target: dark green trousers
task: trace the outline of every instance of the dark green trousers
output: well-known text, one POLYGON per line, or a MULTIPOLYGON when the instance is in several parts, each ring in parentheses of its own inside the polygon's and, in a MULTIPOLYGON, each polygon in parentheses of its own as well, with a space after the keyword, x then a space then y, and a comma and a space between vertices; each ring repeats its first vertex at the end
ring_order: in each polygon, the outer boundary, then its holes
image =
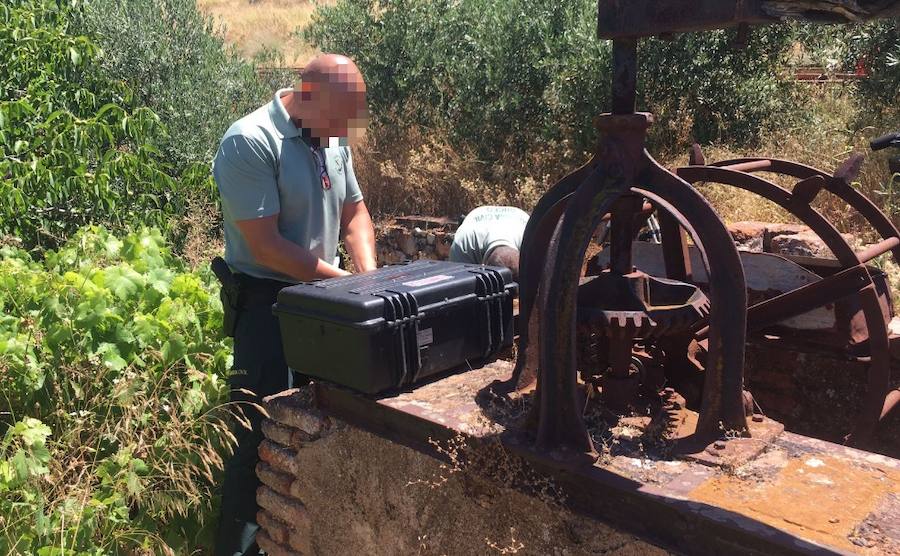
POLYGON ((258 447, 263 438, 260 428, 263 415, 250 404, 259 404, 264 397, 289 388, 289 370, 284 358, 280 331, 277 319, 272 313, 270 302, 244 308, 238 315, 234 336, 234 362, 230 377, 231 401, 239 404, 253 428, 248 429, 239 424, 235 424, 234 433, 238 442, 233 455, 226 464, 222 488, 221 510, 215 549, 215 556, 234 556, 255 555, 260 552, 255 540, 257 530, 256 517, 257 510, 256 492, 260 484, 255 472, 258 459, 258 447))

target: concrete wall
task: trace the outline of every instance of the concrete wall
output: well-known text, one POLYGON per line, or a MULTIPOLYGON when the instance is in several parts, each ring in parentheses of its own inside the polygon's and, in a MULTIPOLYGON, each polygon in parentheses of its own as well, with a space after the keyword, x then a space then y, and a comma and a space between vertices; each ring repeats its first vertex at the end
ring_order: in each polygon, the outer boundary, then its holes
POLYGON ((263 509, 257 517, 262 528, 257 541, 271 556, 292 554, 439 555, 524 554, 533 555, 663 555, 667 552, 605 524, 571 513, 560 506, 551 484, 536 485, 538 494, 529 496, 505 486, 512 473, 521 476, 521 469, 504 468, 503 452, 480 454, 492 458, 495 465, 478 465, 466 470, 454 445, 444 447, 446 456, 457 463, 446 463, 330 419, 310 409, 310 392, 297 389, 266 400, 271 419, 264 426, 266 438, 261 447, 258 474, 264 484, 257 496, 263 509), (490 477, 477 469, 492 468, 490 477))

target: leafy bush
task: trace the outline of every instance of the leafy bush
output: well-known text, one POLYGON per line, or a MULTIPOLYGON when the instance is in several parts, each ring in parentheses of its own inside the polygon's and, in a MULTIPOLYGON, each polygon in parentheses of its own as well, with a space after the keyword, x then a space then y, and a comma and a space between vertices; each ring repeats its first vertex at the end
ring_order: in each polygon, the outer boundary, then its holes
POLYGON ((859 60, 871 76, 860 83, 860 90, 863 95, 895 108, 900 102, 900 20, 893 19, 872 23, 853 29, 848 51, 849 64, 856 64, 859 60))
POLYGON ((0 67, 0 194, 4 201, 0 209, 0 234, 16 235, 28 248, 37 245, 58 246, 75 230, 88 223, 105 223, 119 228, 135 222, 166 226, 171 215, 183 211, 185 191, 205 186, 211 192, 208 167, 189 168, 179 177, 163 160, 156 147, 165 141, 165 130, 154 113, 146 108, 136 108, 130 90, 119 82, 107 78, 98 65, 99 48, 87 38, 73 33, 70 28, 72 15, 70 5, 52 0, 15 0, 0 6, 0 51, 8 53, 0 67))
MULTIPOLYGON (((590 125, 595 114, 608 109, 610 46, 595 37, 596 2, 589 0, 561 3, 550 0, 392 0, 343 0, 332 6, 321 5, 304 35, 320 49, 347 54, 357 61, 368 82, 374 115, 388 120, 411 113, 413 122, 448 132, 454 145, 469 144, 480 157, 492 161, 501 159, 510 145, 518 153, 525 145, 547 140, 573 139, 577 148, 589 150, 595 137, 590 125)), ((702 141, 716 138, 746 141, 756 138, 763 122, 787 108, 789 97, 775 75, 783 53, 791 41, 791 30, 775 28, 755 31, 746 50, 732 49, 733 31, 683 35, 671 42, 645 41, 642 48, 642 91, 645 105, 657 108, 663 121, 693 114, 693 131, 702 141)))
POLYGON ((154 110, 168 129, 170 137, 160 145, 168 160, 180 167, 191 163, 210 161, 222 135, 231 123, 269 100, 275 89, 292 84, 287 73, 274 73, 267 82, 260 79, 253 64, 241 60, 233 51, 226 49, 210 18, 199 13, 195 0, 91 0, 79 14, 78 26, 81 31, 93 37, 104 51, 98 59, 106 73, 121 79, 133 90, 136 104, 154 110))
POLYGON ((228 388, 224 378, 231 349, 220 337, 221 307, 211 273, 190 273, 170 252, 158 231, 144 228, 118 239, 99 227, 81 229, 60 251, 49 251, 40 263, 23 251, 6 246, 0 250, 0 417, 0 552, 15 554, 57 554, 60 547, 77 554, 188 552, 195 546, 210 505, 214 476, 231 436, 215 407, 225 400, 228 388))
MULTIPOLYGON (((737 31, 729 30, 681 34, 670 40, 651 39, 641 42, 639 88, 644 105, 658 116, 661 131, 671 122, 683 117, 690 118, 692 138, 703 143, 718 141, 734 144, 747 144, 756 142, 768 123, 782 120, 794 106, 792 97, 793 83, 780 77, 779 72, 784 62, 787 49, 795 39, 796 28, 787 25, 752 29, 746 44, 740 47, 735 46, 737 31)), ((669 147, 666 138, 657 136, 657 142, 669 147)))

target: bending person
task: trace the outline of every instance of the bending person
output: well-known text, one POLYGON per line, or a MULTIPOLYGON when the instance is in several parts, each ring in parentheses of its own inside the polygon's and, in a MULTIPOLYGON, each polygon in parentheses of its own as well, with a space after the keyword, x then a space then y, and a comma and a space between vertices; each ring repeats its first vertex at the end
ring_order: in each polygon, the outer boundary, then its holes
POLYGON ((515 207, 503 206, 481 206, 470 212, 465 218, 457 230, 450 251, 449 260, 455 262, 507 267, 512 271, 514 280, 518 280, 519 262, 519 253, 525 228, 529 219, 529 214, 515 207))

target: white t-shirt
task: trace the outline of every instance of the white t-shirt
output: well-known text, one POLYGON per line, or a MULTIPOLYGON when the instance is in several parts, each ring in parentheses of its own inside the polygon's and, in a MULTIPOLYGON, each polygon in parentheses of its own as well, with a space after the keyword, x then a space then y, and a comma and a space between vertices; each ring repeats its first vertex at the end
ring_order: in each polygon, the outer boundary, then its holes
POLYGON ((529 214, 515 207, 501 206, 483 206, 475 209, 468 214, 456 232, 449 254, 450 261, 474 264, 483 264, 493 249, 499 246, 506 246, 519 250, 521 246, 524 231, 529 219, 529 214))

